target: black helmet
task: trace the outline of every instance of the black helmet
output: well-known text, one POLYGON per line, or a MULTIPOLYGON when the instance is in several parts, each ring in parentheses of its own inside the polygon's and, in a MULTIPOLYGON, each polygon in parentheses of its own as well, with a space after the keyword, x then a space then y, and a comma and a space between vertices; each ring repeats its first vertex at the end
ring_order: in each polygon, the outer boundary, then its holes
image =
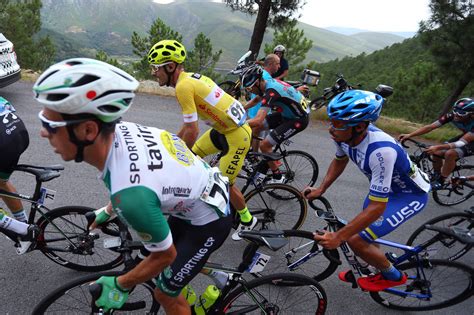
POLYGON ((246 88, 254 85, 256 81, 262 79, 263 69, 260 65, 254 64, 244 69, 240 75, 242 87, 246 88))

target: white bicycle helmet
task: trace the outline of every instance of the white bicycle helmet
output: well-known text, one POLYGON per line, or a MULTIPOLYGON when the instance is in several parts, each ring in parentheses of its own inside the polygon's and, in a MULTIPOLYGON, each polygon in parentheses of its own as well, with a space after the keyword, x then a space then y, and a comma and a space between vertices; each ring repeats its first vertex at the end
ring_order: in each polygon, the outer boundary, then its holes
POLYGON ((135 95, 134 92, 139 84, 137 80, 123 70, 104 62, 87 58, 73 58, 55 64, 48 68, 37 80, 33 88, 36 99, 46 107, 57 112, 65 114, 78 114, 87 113, 92 114, 102 121, 111 122, 120 118, 129 108, 135 95))
POLYGON ((275 46, 274 50, 274 54, 276 52, 280 52, 284 53, 286 50, 286 49, 283 45, 279 44, 280 45, 275 46))

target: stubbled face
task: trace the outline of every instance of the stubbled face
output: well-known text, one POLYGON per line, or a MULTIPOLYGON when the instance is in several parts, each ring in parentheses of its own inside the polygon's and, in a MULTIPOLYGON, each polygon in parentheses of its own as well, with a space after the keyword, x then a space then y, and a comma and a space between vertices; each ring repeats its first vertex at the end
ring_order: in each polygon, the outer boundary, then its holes
MULTIPOLYGON (((66 127, 62 127, 54 128, 54 132, 50 132, 43 126, 40 131, 40 136, 49 140, 49 142, 55 153, 59 154, 64 161, 69 161, 74 160, 76 153, 77 149, 75 145, 71 142, 70 142, 68 133, 66 127)), ((57 121, 64 121, 60 113, 53 111, 49 109, 45 108, 43 114, 48 120, 57 121)))

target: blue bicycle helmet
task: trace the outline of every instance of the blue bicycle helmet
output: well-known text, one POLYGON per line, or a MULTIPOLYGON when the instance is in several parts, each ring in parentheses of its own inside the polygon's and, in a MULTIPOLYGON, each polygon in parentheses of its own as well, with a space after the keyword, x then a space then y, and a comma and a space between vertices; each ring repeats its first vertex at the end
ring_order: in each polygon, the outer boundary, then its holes
POLYGON ((468 113, 474 113, 474 100, 471 98, 462 98, 455 102, 453 109, 454 112, 458 114, 465 115, 468 113))
POLYGON ((348 90, 337 95, 332 99, 327 108, 327 112, 330 119, 339 120, 350 122, 348 126, 354 126, 363 121, 374 122, 379 118, 384 100, 381 96, 372 92, 360 90, 348 90))

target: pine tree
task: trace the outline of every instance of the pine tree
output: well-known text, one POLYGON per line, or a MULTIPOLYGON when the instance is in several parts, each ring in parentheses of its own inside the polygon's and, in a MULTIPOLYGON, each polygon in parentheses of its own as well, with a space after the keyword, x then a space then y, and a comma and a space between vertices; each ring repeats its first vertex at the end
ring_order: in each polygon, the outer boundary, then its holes
POLYGON ((199 33, 195 39, 194 44, 194 49, 188 52, 188 56, 185 64, 186 66, 186 70, 192 72, 197 72, 212 78, 215 80, 220 76, 214 70, 215 66, 219 59, 222 53, 222 49, 217 52, 213 52, 211 40, 202 33, 199 33))

